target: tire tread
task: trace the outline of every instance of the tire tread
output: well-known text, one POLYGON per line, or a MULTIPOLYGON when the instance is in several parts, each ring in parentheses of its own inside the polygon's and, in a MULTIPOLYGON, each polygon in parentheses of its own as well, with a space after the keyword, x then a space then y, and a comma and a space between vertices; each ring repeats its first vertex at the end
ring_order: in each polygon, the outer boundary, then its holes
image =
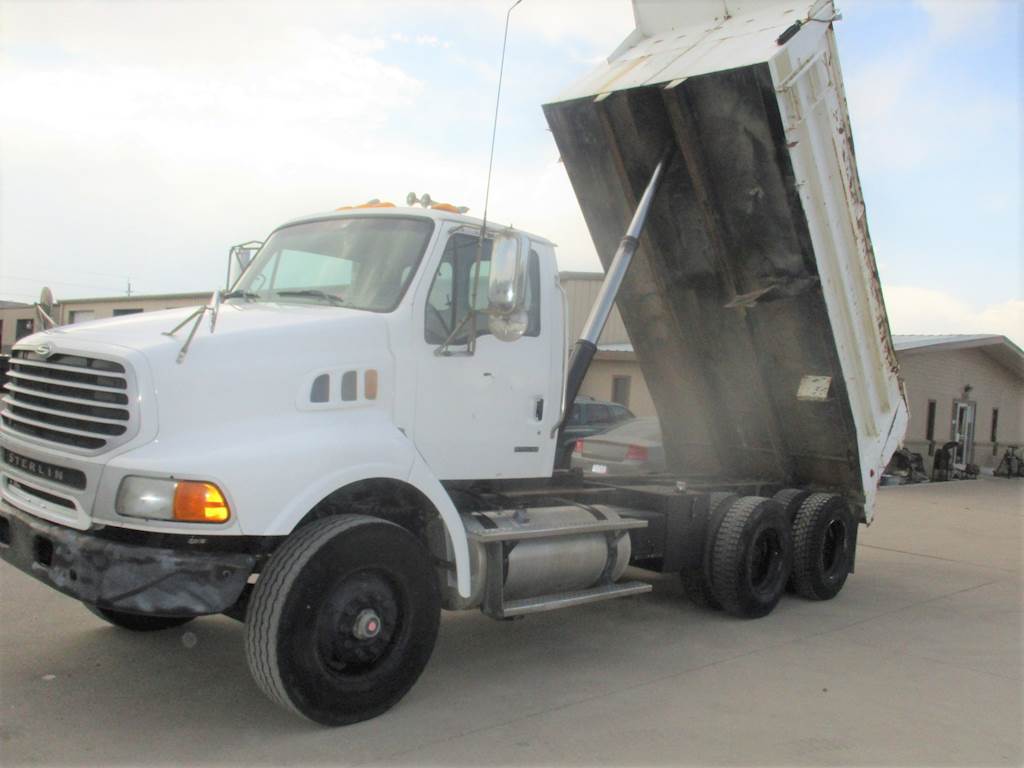
POLYGON ((802 597, 812 600, 828 599, 817 591, 814 585, 814 570, 817 564, 812 558, 818 554, 811 551, 811 542, 819 523, 818 518, 830 504, 837 504, 837 499, 842 503, 842 498, 833 494, 816 493, 811 495, 801 504, 793 524, 794 556, 792 579, 794 591, 802 597))
POLYGON ((258 579, 246 617, 245 650, 250 671, 259 688, 272 700, 301 717, 305 717, 288 696, 281 675, 277 653, 280 618, 289 590, 305 565, 327 541, 351 528, 371 523, 394 525, 383 520, 367 516, 346 514, 311 523, 292 534, 274 554, 258 579))
MULTIPOLYGON (((730 506, 723 519, 714 544, 711 564, 712 588, 716 597, 726 612, 739 617, 750 618, 766 615, 759 611, 751 611, 744 603, 741 593, 740 573, 737 564, 744 555, 741 549, 741 542, 750 517, 765 504, 774 506, 784 530, 788 523, 784 518, 784 512, 778 503, 765 497, 749 496, 741 498, 730 506)), ((777 597, 766 612, 772 611, 779 597, 777 597)), ((783 592, 780 586, 779 596, 783 592)))

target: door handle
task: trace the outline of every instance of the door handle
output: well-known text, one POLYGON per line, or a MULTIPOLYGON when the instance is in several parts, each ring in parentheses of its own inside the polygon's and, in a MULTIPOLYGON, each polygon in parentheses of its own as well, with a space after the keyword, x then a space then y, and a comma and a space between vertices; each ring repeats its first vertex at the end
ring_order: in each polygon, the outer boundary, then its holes
POLYGON ((536 421, 540 422, 543 420, 544 408, 544 397, 539 397, 535 399, 535 411, 534 413, 536 421))

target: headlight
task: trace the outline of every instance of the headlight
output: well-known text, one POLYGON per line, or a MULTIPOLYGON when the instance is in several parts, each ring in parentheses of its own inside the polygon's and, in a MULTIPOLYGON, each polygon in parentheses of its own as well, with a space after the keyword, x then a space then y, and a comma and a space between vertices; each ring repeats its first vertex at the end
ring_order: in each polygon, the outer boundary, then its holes
POLYGON ((115 508, 118 514, 122 516, 174 521, 209 523, 224 523, 230 518, 230 510, 220 489, 212 483, 189 481, 179 481, 133 476, 123 478, 117 494, 115 508))

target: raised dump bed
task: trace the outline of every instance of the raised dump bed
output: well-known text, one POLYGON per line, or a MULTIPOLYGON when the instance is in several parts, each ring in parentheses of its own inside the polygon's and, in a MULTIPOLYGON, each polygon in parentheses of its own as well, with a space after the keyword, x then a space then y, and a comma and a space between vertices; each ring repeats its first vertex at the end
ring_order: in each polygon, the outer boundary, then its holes
POLYGON ((870 521, 878 478, 905 433, 907 413, 866 220, 832 24, 836 13, 832 2, 726 2, 648 3, 636 0, 636 29, 607 61, 544 108, 599 255, 607 268, 659 156, 671 145, 675 150, 617 302, 661 419, 669 469, 677 475, 734 481, 754 478, 840 492, 870 521))

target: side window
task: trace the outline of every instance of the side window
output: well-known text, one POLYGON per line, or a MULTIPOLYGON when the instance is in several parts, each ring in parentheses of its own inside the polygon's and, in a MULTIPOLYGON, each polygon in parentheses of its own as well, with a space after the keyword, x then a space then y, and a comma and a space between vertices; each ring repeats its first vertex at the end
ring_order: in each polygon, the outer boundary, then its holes
MULTIPOLYGON (((476 276, 476 262, 478 238, 470 234, 457 233, 450 237, 432 283, 426 307, 425 328, 425 340, 432 344, 442 344, 458 328, 459 332, 452 341, 457 344, 466 344, 469 324, 466 320, 473 294, 472 283, 475 276, 477 285, 475 307, 479 309, 487 306, 487 285, 493 241, 489 239, 484 241, 481 257, 480 274, 476 276)), ((487 333, 486 320, 477 323, 477 336, 487 333)))
POLYGON ((578 425, 582 423, 583 419, 580 405, 574 404, 569 415, 567 422, 570 425, 578 425))
POLYGON ((625 408, 620 406, 610 406, 613 418, 616 422, 627 420, 633 418, 632 414, 625 408))
POLYGON ((528 327, 525 336, 538 337, 541 329, 540 314, 541 301, 540 292, 540 271, 538 254, 531 248, 528 258, 526 298, 524 304, 528 318, 528 327))
MULTIPOLYGON (((485 240, 478 272, 476 268, 478 236, 458 232, 449 238, 441 262, 433 279, 425 310, 425 340, 431 344, 443 344, 457 328, 460 332, 451 340, 456 344, 464 344, 468 341, 469 323, 466 319, 471 303, 476 311, 487 308, 492 240, 485 240), (474 281, 476 285, 474 302, 474 281)), ((526 295, 524 305, 528 320, 527 336, 538 336, 540 332, 540 278, 539 259, 537 253, 531 249, 527 263, 526 295)), ((480 317, 477 321, 476 332, 478 337, 489 334, 486 317, 480 317)))
POLYGON ((601 424, 609 423, 613 420, 608 406, 603 405, 593 404, 588 406, 589 420, 593 423, 601 424))

